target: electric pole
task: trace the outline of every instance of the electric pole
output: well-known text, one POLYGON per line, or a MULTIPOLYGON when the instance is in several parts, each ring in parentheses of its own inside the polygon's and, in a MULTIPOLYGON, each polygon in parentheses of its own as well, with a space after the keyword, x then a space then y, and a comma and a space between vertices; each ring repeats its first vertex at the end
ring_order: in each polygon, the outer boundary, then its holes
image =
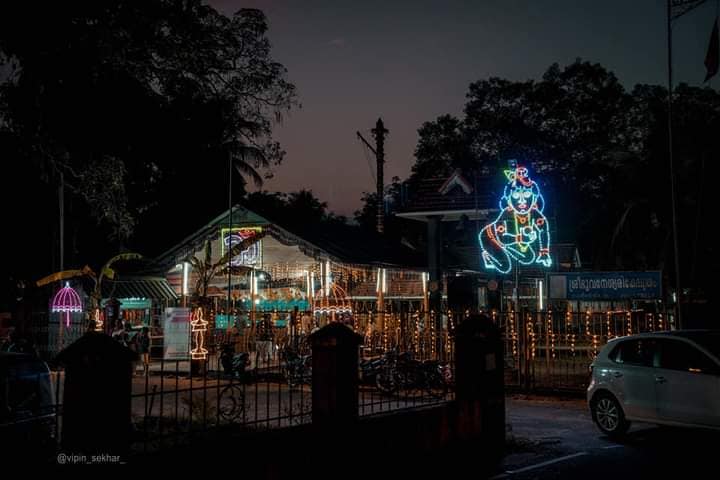
POLYGON ((666 6, 667 10, 667 53, 668 105, 668 152, 671 187, 671 206, 673 230, 673 242, 675 263, 676 301, 677 315, 676 324, 679 329, 683 327, 681 310, 682 296, 678 234, 678 225, 676 199, 676 186, 674 169, 673 146, 673 133, 672 108, 673 86, 672 51, 672 22, 708 1, 706 0, 667 0, 666 6))
POLYGON ((390 132, 384 126, 381 118, 378 118, 375 128, 371 130, 375 140, 375 147, 373 148, 367 140, 358 132, 356 132, 358 137, 365 145, 376 157, 376 169, 377 173, 376 177, 377 211, 377 232, 382 234, 384 231, 384 165, 385 161, 384 146, 385 136, 390 132))

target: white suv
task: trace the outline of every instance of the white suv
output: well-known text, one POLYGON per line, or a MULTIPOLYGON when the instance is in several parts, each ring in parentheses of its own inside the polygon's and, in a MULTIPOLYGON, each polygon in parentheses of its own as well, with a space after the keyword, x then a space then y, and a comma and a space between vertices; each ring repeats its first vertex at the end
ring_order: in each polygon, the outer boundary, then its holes
POLYGON ((690 330, 641 334, 613 339, 604 347, 590 367, 592 378, 586 395, 593 419, 601 431, 609 436, 616 437, 622 436, 628 429, 631 421, 643 422, 663 425, 720 429, 720 331, 690 330))

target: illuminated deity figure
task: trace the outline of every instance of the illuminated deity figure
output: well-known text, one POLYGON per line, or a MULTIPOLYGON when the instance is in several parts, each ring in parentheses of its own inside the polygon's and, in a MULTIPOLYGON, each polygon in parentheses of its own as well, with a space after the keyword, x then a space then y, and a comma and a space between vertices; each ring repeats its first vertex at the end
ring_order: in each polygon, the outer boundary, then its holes
POLYGON ((529 178, 527 168, 519 166, 513 170, 506 170, 505 174, 508 180, 500 204, 500 213, 494 222, 485 226, 479 235, 483 261, 486 268, 505 273, 510 271, 513 258, 525 266, 536 263, 549 267, 551 263, 550 251, 549 226, 546 218, 543 213, 544 201, 537 184, 529 178))

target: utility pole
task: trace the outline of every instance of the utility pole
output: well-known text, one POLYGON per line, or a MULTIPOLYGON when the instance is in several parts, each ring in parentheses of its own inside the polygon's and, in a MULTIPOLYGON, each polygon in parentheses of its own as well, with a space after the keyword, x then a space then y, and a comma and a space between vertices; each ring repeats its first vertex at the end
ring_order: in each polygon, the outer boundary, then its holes
POLYGON ((377 213, 377 232, 382 234, 384 231, 384 165, 385 161, 384 146, 385 136, 390 132, 384 126, 381 118, 378 118, 375 128, 371 130, 375 140, 375 147, 371 146, 369 142, 358 132, 356 132, 358 137, 365 145, 376 157, 376 169, 377 173, 376 177, 377 213))
POLYGON ((390 132, 384 127, 382 120, 378 118, 376 126, 372 131, 376 141, 377 175, 377 200, 378 204, 377 213, 377 231, 382 234, 384 231, 384 149, 384 143, 385 135, 390 132))
POLYGON ((64 242, 65 238, 64 227, 65 219, 64 196, 64 173, 60 170, 59 177, 58 197, 59 207, 59 271, 64 271, 64 242))
POLYGON ((671 206, 673 230, 673 241, 675 265, 676 303, 677 315, 676 324, 678 328, 683 328, 682 315, 682 296, 678 234, 678 225, 676 199, 676 186, 674 168, 673 148, 672 109, 673 85, 672 52, 672 22, 706 2, 708 0, 667 0, 666 6, 667 10, 667 48, 668 110, 668 151, 671 188, 671 206))

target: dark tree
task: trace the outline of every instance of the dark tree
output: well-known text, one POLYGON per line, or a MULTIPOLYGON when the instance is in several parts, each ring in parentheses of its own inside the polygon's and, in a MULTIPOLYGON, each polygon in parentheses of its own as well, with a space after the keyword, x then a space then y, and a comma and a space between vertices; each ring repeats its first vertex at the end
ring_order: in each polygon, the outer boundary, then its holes
MULTIPOLYGON (((547 184, 544 193, 552 207, 557 230, 556 240, 578 242, 583 259, 599 269, 664 269, 669 278, 673 276, 672 223, 670 204, 670 176, 667 157, 667 90, 657 86, 639 84, 630 92, 626 91, 612 72, 599 65, 579 60, 563 68, 553 64, 538 81, 516 82, 498 78, 477 81, 470 85, 463 118, 444 115, 422 125, 416 150, 416 162, 407 183, 408 189, 424 178, 448 175, 457 168, 470 178, 474 175, 497 175, 500 183, 499 170, 506 168, 508 159, 515 158, 530 165, 547 184)), ((713 210, 712 181, 717 175, 717 158, 720 148, 717 132, 720 125, 720 96, 716 90, 679 85, 674 93, 676 178, 678 189, 679 231, 684 284, 698 286, 717 273, 716 244, 707 240, 708 220, 713 210)), ((365 207, 356 215, 361 225, 372 226, 370 215, 377 199, 372 195, 364 195, 365 207)))
POLYGON ((218 190, 227 192, 225 181, 229 156, 243 177, 259 184, 283 158, 283 151, 272 138, 272 127, 296 102, 295 87, 286 80, 286 69, 271 58, 266 19, 259 10, 241 10, 229 18, 197 0, 181 1, 162 0, 128 1, 97 0, 73 2, 49 2, 41 7, 23 1, 4 4, 0 13, 0 68, 4 75, 0 91, 0 128, 8 140, 2 143, 7 162, 31 162, 54 185, 62 172, 76 220, 91 214, 101 225, 105 234, 124 244, 134 232, 147 235, 149 223, 156 230, 159 219, 178 222, 177 205, 179 199, 215 213, 220 206, 218 190), (172 208, 160 208, 160 200, 167 204, 176 201, 172 208))

